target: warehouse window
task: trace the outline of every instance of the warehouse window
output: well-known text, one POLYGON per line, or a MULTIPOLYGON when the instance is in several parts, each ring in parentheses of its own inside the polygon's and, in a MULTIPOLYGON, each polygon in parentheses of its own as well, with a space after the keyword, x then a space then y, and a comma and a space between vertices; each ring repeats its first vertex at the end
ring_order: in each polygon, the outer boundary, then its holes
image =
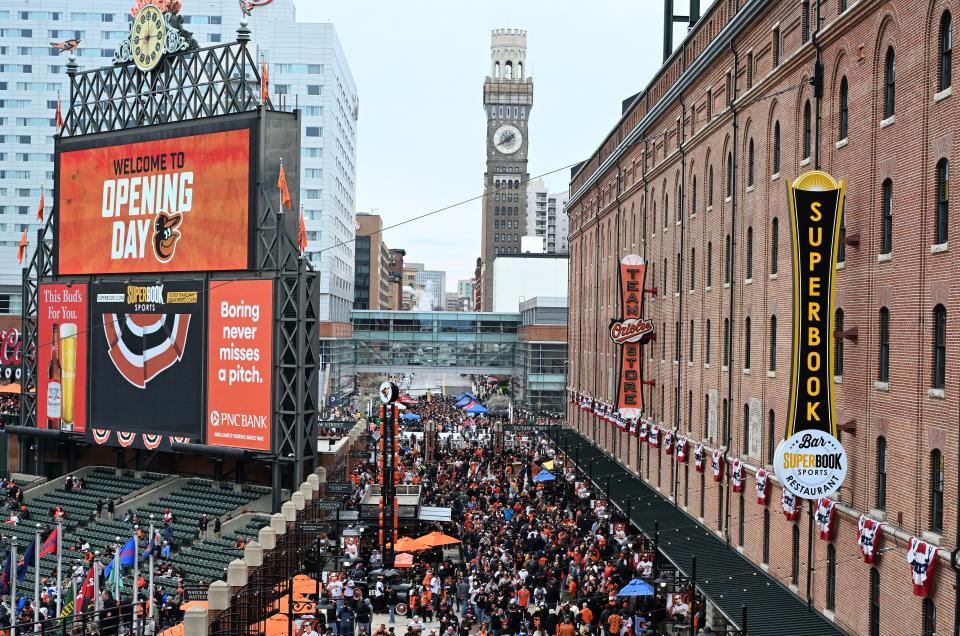
POLYGON ((730 367, 730 330, 729 319, 724 318, 723 335, 723 362, 724 366, 730 367))
POLYGON ((746 248, 746 279, 751 280, 753 277, 753 232, 752 227, 747 227, 746 248))
POLYGON ((839 103, 838 125, 838 140, 845 140, 848 136, 848 119, 849 115, 848 102, 848 85, 847 78, 843 77, 840 82, 839 95, 838 99, 839 103))
POLYGON ((705 354, 704 356, 706 364, 710 364, 711 360, 711 350, 712 342, 711 325, 711 321, 709 318, 706 322, 705 333, 705 354))
POLYGON ((712 242, 708 242, 707 247, 707 256, 705 266, 706 271, 705 274, 705 286, 709 289, 712 285, 712 242))
POLYGON ((791 582, 793 585, 797 585, 799 581, 800 561, 800 534, 798 524, 792 524, 792 535, 791 552, 792 556, 791 561, 791 582))
POLYGON ((732 151, 727 154, 726 173, 726 197, 731 199, 734 187, 733 168, 733 162, 732 151))
POLYGON ((771 222, 770 269, 770 274, 778 274, 779 241, 779 225, 778 218, 774 217, 771 222))
POLYGON ((931 518, 930 528, 933 532, 942 533, 943 529, 944 497, 944 461, 942 453, 939 449, 935 449, 930 453, 931 463, 930 504, 931 518))
POLYGON ((889 378, 889 340, 890 316, 888 308, 882 307, 879 313, 879 340, 878 359, 878 380, 881 382, 888 382, 889 378))
POLYGON ((772 408, 768 413, 767 447, 767 463, 772 464, 776 446, 775 439, 776 441, 775 432, 775 413, 772 408))
POLYGON ((836 602, 836 567, 837 563, 836 556, 836 549, 833 543, 828 543, 827 548, 827 570, 826 593, 826 609, 830 611, 834 611, 836 602))
POLYGON ((773 174, 779 174, 781 165, 781 138, 779 121, 774 123, 773 139, 772 162, 772 170, 773 174))
POLYGON ((763 542, 762 563, 769 563, 770 551, 770 529, 771 531, 770 514, 769 509, 765 508, 763 510, 763 542))
POLYGON ((888 178, 883 181, 882 188, 882 219, 880 237, 880 254, 890 254, 892 251, 892 235, 893 223, 892 219, 893 209, 893 203, 892 180, 888 178))
POLYGON ((769 371, 775 372, 777 365, 777 319, 776 315, 771 315, 769 327, 769 371))
POLYGON ((801 30, 802 42, 805 43, 809 41, 810 37, 811 19, 810 4, 809 0, 801 0, 801 30))
MULTIPOLYGON (((688 361, 692 363, 694 359, 695 343, 695 324, 693 320, 690 321, 689 338, 689 354, 688 361)), ((688 417, 688 422, 690 421, 688 417)), ((689 407, 689 401, 688 404, 689 407)))
POLYGON ((879 571, 877 567, 872 567, 870 571, 870 577, 869 632, 870 636, 880 636, 880 600, 881 596, 879 571))
POLYGON ((748 315, 745 320, 744 333, 744 369, 749 370, 751 367, 751 347, 752 325, 751 319, 748 315))
POLYGON ((922 605, 922 636, 936 636, 936 608, 934 602, 929 598, 924 598, 922 605))
POLYGON ((949 206, 949 163, 946 158, 942 158, 937 164, 936 169, 936 205, 935 240, 935 244, 942 244, 948 242, 949 206))
POLYGON ((947 316, 945 306, 939 303, 933 310, 933 344, 932 351, 933 355, 932 366, 932 387, 936 389, 943 389, 945 386, 946 338, 947 316))
POLYGON ((680 359, 681 348, 680 335, 680 325, 679 321, 675 321, 675 341, 674 362, 679 363, 680 359))
POLYGON ((888 47, 885 58, 884 75, 884 119, 894 116, 895 112, 896 63, 895 54, 893 47, 888 47))
POLYGON ((728 285, 731 281, 733 260, 731 236, 728 234, 725 239, 725 261, 724 282, 728 285))
POLYGON ((695 175, 693 175, 691 183, 691 215, 695 215, 698 211, 697 202, 698 204, 698 200, 697 180, 695 175))
POLYGON ((743 406, 743 415, 742 438, 742 455, 746 456, 749 455, 750 430, 749 411, 749 405, 745 403, 743 406))
POLYGON ((881 511, 886 509, 887 462, 887 445, 885 437, 881 436, 877 438, 876 451, 876 490, 875 507, 881 511))
POLYGON ((945 11, 941 17, 939 39, 939 56, 938 69, 939 73, 938 90, 943 91, 952 86, 952 17, 950 11, 945 11))
POLYGON ((714 172, 712 164, 708 171, 709 175, 708 180, 708 206, 713 206, 714 200, 714 172))
POLYGON ((690 279, 689 284, 689 288, 691 291, 695 289, 696 265, 696 255, 695 248, 691 248, 690 257, 689 271, 690 279))
POLYGON ((752 138, 750 138, 748 146, 748 161, 747 184, 751 188, 754 184, 754 177, 755 159, 754 142, 752 138))
POLYGON ((772 49, 773 67, 775 68, 780 65, 781 51, 781 34, 779 26, 774 28, 772 34, 772 49))
POLYGON ((802 145, 802 159, 810 159, 812 148, 812 123, 811 106, 809 100, 804 103, 803 118, 802 145))

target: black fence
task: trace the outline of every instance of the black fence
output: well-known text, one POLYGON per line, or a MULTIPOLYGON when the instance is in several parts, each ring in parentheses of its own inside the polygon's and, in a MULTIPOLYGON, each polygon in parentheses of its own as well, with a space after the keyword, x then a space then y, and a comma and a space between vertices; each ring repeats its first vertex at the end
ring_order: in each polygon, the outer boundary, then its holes
POLYGON ((38 633, 48 636, 77 636, 89 634, 97 634, 101 636, 142 636, 148 631, 147 608, 147 601, 141 601, 135 604, 118 605, 109 609, 93 610, 71 615, 63 618, 49 618, 45 620, 21 622, 12 626, 6 625, 0 626, 0 630, 10 636, 23 636, 38 633))

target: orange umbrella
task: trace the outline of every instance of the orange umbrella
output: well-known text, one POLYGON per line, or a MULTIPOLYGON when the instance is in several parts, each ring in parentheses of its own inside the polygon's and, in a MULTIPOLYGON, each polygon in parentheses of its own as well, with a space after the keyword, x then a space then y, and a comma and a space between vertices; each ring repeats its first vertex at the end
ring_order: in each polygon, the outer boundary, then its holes
POLYGON ((394 568, 405 568, 412 567, 413 563, 413 555, 408 553, 400 553, 395 556, 394 568))
POLYGON ((441 547, 439 546, 458 544, 462 541, 439 532, 432 532, 419 538, 418 537, 417 543, 428 548, 441 547))
POLYGON ((184 636, 184 626, 183 622, 178 624, 170 627, 160 632, 158 636, 184 636))
POLYGON ((289 621, 288 617, 282 614, 275 614, 275 615, 266 620, 264 632, 266 636, 287 636, 288 632, 288 627, 289 621))
POLYGON ((418 539, 413 539, 409 537, 402 537, 396 541, 395 550, 402 552, 410 552, 427 549, 431 547, 424 544, 418 539))

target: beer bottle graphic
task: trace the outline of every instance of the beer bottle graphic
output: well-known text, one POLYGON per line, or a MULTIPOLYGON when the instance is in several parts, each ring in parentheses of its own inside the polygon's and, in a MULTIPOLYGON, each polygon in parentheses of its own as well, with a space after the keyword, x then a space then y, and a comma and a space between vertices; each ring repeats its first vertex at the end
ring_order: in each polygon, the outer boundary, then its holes
POLYGON ((52 327, 51 350, 51 356, 48 368, 48 383, 46 400, 47 428, 56 430, 60 429, 61 423, 62 401, 62 371, 60 359, 60 344, 59 325, 55 322, 52 327))

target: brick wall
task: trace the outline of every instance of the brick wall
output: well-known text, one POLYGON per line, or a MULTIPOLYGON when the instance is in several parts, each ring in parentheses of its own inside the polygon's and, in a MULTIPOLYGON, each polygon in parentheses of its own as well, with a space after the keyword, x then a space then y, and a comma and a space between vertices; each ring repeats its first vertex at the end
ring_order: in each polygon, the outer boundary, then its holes
MULTIPOLYGON (((815 103, 808 79, 813 70, 814 46, 802 40, 801 2, 775 0, 735 37, 736 118, 728 105, 727 74, 734 69, 734 51, 725 50, 624 149, 608 171, 596 172, 616 149, 606 142, 573 179, 571 192, 588 185, 570 204, 570 386, 612 403, 615 349, 606 332, 611 318, 618 315, 616 264, 627 253, 643 254, 648 263, 647 287, 659 287, 656 297, 648 296, 644 313, 657 324, 657 340, 645 346, 644 376, 657 382, 643 392, 648 412, 663 426, 674 426, 711 447, 726 444, 728 458, 739 457, 750 467, 744 506, 744 554, 762 563, 764 513, 752 495, 752 469, 770 464, 772 445, 784 437, 790 368, 792 289, 786 182, 814 167, 803 151, 803 111, 808 99, 814 115, 815 103), (717 390, 717 433, 707 438, 708 394, 717 390), (730 368, 724 366, 723 321, 731 320, 730 368), (733 267, 729 285, 725 283, 726 237, 730 236, 733 267), (727 196, 727 154, 735 154, 732 197, 727 196), (780 169, 774 170, 774 129, 780 124, 780 169), (750 318, 750 365, 746 368, 746 319, 750 318), (774 33, 781 35, 779 64, 774 65, 774 33), (753 184, 748 186, 751 139, 754 147, 753 184), (747 243, 752 240, 752 276, 747 273, 747 243), (770 346, 772 317, 777 324, 775 346, 770 346), (674 359, 679 326, 679 360, 674 359), (728 430, 723 409, 729 403, 728 430)), ((856 432, 843 434, 850 470, 837 498, 843 505, 836 536, 837 586, 834 620, 852 633, 869 633, 869 568, 857 556, 855 512, 876 509, 878 436, 886 437, 889 455, 885 517, 905 533, 939 541, 946 554, 956 546, 959 359, 955 323, 960 312, 960 287, 950 284, 960 266, 956 248, 934 245, 935 166, 941 158, 956 161, 957 97, 937 93, 939 22, 944 9, 960 10, 952 0, 852 0, 840 16, 838 0, 823 1, 820 38, 825 75, 819 150, 822 169, 847 180, 846 233, 860 242, 849 245, 837 281, 836 306, 844 311, 844 329, 857 328, 857 339, 844 341, 844 371, 835 384, 838 423, 855 421, 856 432), (947 308, 947 378, 942 397, 932 391, 932 308, 938 303, 947 308), (945 459, 943 531, 931 535, 931 450, 940 449, 945 459), (893 180, 893 245, 891 258, 880 257, 881 182, 893 180), (896 51, 896 121, 883 121, 883 63, 888 45, 896 51), (890 310, 890 377, 886 387, 877 385, 879 308, 890 310), (840 141, 838 97, 843 76, 849 84, 849 133, 840 141)), ((673 459, 643 447, 637 458, 637 441, 572 408, 570 422, 645 476, 667 496, 674 491, 693 517, 702 517, 708 528, 726 530, 734 548, 739 544, 739 497, 707 476, 702 490, 699 473, 679 467, 677 483, 672 483, 673 459)), ((882 633, 921 633, 921 600, 912 596, 904 542, 887 535, 885 546, 895 548, 879 559, 882 633)), ((792 564, 792 526, 779 511, 780 486, 771 483, 769 572, 790 585, 792 564)), ((624 117, 609 139, 623 140, 679 76, 675 55, 624 117)), ((734 16, 731 2, 717 0, 683 46, 704 47, 734 16)), ((940 634, 952 628, 955 595, 949 562, 941 560, 934 597, 940 634)), ((815 537, 812 597, 817 609, 826 611, 827 543, 815 537)), ((806 592, 806 519, 801 517, 799 595, 806 592)), ((949 234, 960 231, 954 217, 949 234)))

